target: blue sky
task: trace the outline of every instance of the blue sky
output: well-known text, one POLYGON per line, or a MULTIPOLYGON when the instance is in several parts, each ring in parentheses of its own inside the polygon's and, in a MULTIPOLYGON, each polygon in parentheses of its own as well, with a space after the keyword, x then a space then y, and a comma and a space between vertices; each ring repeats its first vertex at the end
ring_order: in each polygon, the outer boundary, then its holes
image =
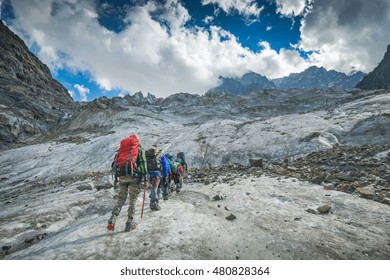
POLYGON ((265 0, 261 1, 247 0, 166 0, 162 1, 140 0, 115 1, 97 0, 0 0, 1 19, 26 42, 27 46, 51 69, 53 76, 65 86, 76 101, 89 101, 102 96, 112 97, 142 91, 145 95, 149 92, 159 97, 165 97, 178 92, 186 92, 200 94, 217 85, 219 76, 238 77, 249 71, 257 72, 271 79, 302 71, 310 66, 315 65, 347 73, 358 70, 369 72, 379 63, 390 41, 388 30, 390 26, 390 0, 265 0))

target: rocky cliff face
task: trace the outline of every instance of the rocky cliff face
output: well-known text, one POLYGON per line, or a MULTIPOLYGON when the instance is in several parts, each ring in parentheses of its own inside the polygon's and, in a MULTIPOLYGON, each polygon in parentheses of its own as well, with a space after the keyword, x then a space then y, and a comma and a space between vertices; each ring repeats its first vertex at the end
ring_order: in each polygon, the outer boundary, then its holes
POLYGON ((376 68, 365 77, 364 77, 362 81, 357 84, 357 87, 363 89, 382 89, 389 88, 390 86, 390 45, 388 45, 387 50, 385 54, 383 59, 376 68))
POLYGON ((47 66, 38 60, 28 49, 22 40, 5 26, 0 20, 0 98, 1 102, 0 107, 0 149, 12 143, 23 143, 27 138, 38 135, 47 131, 58 124, 63 119, 70 115, 74 105, 73 101, 65 87, 52 78, 51 74, 47 66))

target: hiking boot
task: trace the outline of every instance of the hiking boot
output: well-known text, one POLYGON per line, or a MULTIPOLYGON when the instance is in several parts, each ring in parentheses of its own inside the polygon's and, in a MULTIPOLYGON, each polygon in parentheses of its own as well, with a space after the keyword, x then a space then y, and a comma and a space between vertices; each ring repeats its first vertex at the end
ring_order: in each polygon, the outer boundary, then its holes
POLYGON ((137 223, 135 223, 132 219, 128 219, 125 226, 125 231, 128 232, 135 229, 137 227, 137 223))
POLYGON ((161 207, 157 204, 159 203, 155 202, 153 203, 152 203, 150 207, 152 211, 157 211, 161 210, 161 207))
POLYGON ((163 198, 163 200, 168 200, 168 195, 164 195, 163 198))
POLYGON ((111 231, 113 231, 115 227, 116 216, 114 215, 112 215, 108 221, 107 229, 111 231))

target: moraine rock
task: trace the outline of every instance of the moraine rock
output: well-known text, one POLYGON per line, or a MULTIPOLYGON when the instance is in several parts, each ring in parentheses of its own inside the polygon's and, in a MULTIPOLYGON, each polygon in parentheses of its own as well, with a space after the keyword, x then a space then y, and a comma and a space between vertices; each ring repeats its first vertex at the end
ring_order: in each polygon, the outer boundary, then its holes
POLYGON ((317 211, 322 214, 326 214, 330 212, 331 208, 331 206, 329 205, 323 205, 319 207, 318 206, 317 211))
POLYGON ((365 198, 373 198, 375 195, 375 189, 373 185, 369 185, 369 186, 357 188, 357 190, 356 190, 358 194, 365 198))
POLYGON ((236 219, 237 217, 233 214, 231 213, 230 215, 225 218, 230 221, 231 221, 236 219))
POLYGON ((255 167, 263 167, 263 160, 261 159, 249 159, 249 162, 250 166, 255 167))

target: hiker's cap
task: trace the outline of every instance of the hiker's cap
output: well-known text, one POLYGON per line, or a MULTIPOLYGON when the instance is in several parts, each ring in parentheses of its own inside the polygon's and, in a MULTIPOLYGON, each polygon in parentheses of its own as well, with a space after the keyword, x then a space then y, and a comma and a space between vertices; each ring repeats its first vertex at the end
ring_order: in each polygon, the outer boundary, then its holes
POLYGON ((131 138, 135 138, 139 143, 140 139, 138 135, 139 134, 133 133, 135 134, 132 134, 128 137, 131 138))

